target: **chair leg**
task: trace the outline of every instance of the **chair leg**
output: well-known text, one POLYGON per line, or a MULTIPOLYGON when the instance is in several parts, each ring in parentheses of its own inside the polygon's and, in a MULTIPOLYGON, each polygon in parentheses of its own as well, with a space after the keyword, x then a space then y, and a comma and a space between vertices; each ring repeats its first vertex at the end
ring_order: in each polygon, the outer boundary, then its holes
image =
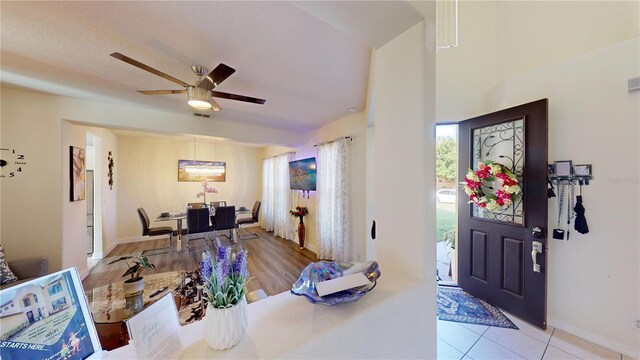
POLYGON ((162 254, 169 253, 171 250, 172 234, 168 234, 169 236, 169 243, 168 247, 164 247, 151 249, 144 250, 141 254, 143 256, 157 255, 162 254))
POLYGON ((260 236, 256 233, 250 233, 246 235, 240 235, 239 231, 238 233, 238 239, 242 240, 246 240, 256 238, 260 238, 260 236))

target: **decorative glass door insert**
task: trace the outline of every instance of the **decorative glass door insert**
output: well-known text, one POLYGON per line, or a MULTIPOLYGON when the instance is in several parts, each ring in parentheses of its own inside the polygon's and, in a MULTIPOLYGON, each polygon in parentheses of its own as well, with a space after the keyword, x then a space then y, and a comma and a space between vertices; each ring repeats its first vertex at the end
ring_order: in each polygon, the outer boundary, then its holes
MULTIPOLYGON (((515 174, 523 190, 525 186, 523 175, 525 165, 525 118, 522 117, 497 124, 473 129, 472 136, 472 153, 473 169, 477 169, 479 163, 490 160, 501 164, 507 167, 515 174)), ((508 208, 495 211, 490 211, 471 203, 472 217, 488 220, 505 222, 520 225, 524 225, 523 195, 508 208)), ((482 190, 494 192, 500 185, 495 182, 482 190)))

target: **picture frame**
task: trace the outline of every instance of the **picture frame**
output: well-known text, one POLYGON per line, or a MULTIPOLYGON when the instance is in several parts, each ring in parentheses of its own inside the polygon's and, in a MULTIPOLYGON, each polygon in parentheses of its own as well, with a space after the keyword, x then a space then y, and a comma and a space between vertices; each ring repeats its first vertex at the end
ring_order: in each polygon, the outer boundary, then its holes
POLYGON ((201 182, 205 180, 212 182, 226 182, 226 162, 214 161, 188 160, 178 160, 178 182, 201 182))
POLYGON ((587 177, 591 177, 592 175, 592 165, 590 164, 581 164, 579 165, 574 165, 573 168, 573 176, 587 177))
POLYGON ((554 175, 557 177, 569 177, 573 176, 573 170, 572 161, 570 160, 565 160, 561 161, 555 161, 554 166, 554 175))
POLYGON ((86 168, 85 161, 86 157, 84 149, 70 145, 70 202, 85 200, 86 192, 86 168))

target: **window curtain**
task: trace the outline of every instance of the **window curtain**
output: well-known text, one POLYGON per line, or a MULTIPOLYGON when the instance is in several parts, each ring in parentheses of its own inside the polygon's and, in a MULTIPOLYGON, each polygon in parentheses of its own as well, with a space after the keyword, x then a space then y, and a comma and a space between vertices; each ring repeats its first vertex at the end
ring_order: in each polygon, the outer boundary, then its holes
POLYGON ((318 257, 322 259, 331 259, 341 261, 349 261, 351 244, 350 233, 350 206, 349 175, 350 153, 349 141, 343 138, 330 143, 318 145, 317 174, 317 214, 316 235, 319 246, 319 252, 318 257))
POLYGON ((289 210, 293 208, 293 192, 290 188, 289 175, 289 167, 288 163, 293 160, 293 154, 289 153, 263 160, 263 184, 262 207, 262 228, 268 231, 273 231, 275 236, 279 236, 286 239, 294 240, 295 230, 294 218, 289 215, 289 210))

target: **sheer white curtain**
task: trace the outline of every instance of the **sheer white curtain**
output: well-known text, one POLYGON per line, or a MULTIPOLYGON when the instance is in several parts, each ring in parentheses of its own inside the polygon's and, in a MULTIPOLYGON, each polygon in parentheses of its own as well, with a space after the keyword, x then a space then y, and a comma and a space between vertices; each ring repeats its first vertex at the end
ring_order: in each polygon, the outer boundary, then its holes
POLYGON ((351 244, 350 233, 350 218, 349 175, 350 153, 349 141, 343 138, 327 144, 318 145, 317 174, 317 214, 316 235, 319 246, 319 252, 318 257, 322 259, 330 259, 342 261, 349 261, 351 244))
POLYGON ((268 231, 273 231, 275 236, 279 236, 283 238, 293 240, 295 233, 295 229, 294 218, 289 215, 289 210, 293 208, 293 192, 290 188, 289 177, 289 168, 288 163, 293 160, 293 154, 290 153, 263 160, 263 178, 262 215, 263 223, 262 227, 268 231))

